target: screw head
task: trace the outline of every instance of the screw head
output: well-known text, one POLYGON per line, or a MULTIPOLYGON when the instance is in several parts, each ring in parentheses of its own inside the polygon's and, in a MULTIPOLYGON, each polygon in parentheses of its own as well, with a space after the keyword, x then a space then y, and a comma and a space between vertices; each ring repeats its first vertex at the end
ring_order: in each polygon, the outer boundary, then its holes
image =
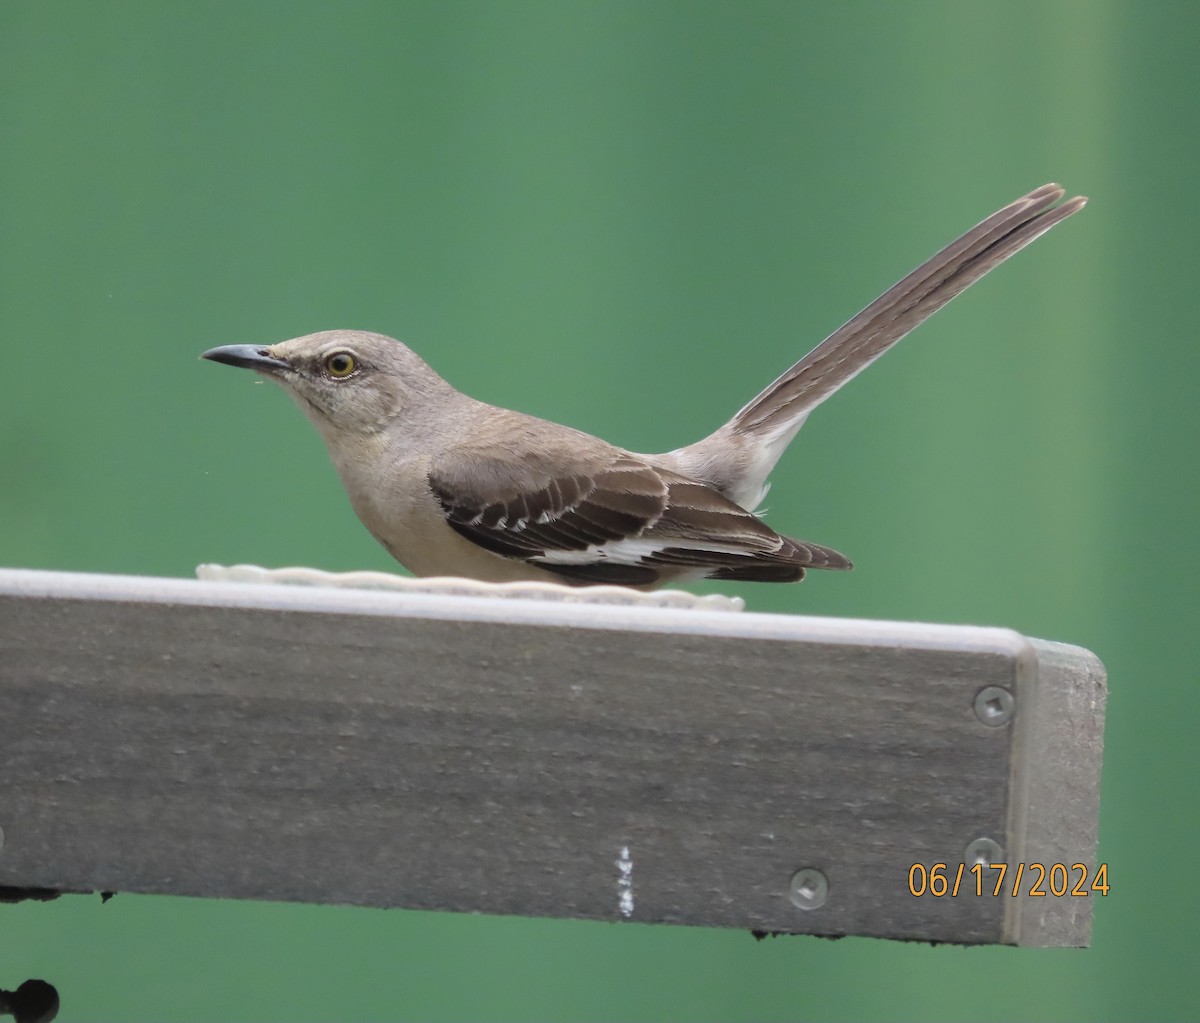
POLYGON ((802 910, 814 910, 824 905, 828 896, 828 880, 822 872, 814 868, 803 868, 792 876, 790 884, 790 899, 795 906, 802 910))
POLYGON ((1008 723, 1012 718, 1015 708, 1015 699, 1011 691, 999 686, 990 685, 984 687, 976 694, 973 705, 976 716, 984 725, 998 727, 1008 723))
POLYGON ((990 864, 1004 862, 1004 852, 999 843, 988 837, 984 836, 976 839, 967 846, 964 852, 964 862, 970 865, 978 864, 986 867, 990 864))

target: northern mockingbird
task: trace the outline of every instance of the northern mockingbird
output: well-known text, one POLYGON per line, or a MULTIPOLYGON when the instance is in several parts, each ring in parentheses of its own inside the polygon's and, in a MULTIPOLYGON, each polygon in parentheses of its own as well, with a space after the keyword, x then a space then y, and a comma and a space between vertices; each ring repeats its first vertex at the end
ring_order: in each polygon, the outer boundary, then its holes
POLYGON ((325 331, 267 346, 233 345, 207 350, 202 358, 255 370, 283 385, 319 430, 360 521, 395 558, 416 575, 462 576, 487 581, 534 580, 652 587, 664 582, 699 578, 780 582, 799 581, 808 568, 849 569, 850 559, 830 548, 780 535, 753 513, 767 491, 770 471, 813 409, 954 296, 1085 204, 1083 196, 1055 205, 1066 194, 1060 186, 1047 183, 988 217, 875 300, 762 391, 713 434, 689 446, 662 454, 635 454, 577 430, 475 400, 455 390, 404 344, 380 334, 346 330, 325 331))

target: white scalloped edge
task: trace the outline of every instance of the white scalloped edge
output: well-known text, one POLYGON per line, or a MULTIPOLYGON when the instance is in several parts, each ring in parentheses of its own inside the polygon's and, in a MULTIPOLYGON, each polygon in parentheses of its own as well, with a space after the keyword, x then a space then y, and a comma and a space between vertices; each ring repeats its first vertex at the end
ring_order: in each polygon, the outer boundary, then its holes
POLYGON ((323 586, 476 597, 495 597, 585 603, 739 612, 745 609, 744 599, 720 594, 696 595, 677 590, 643 592, 619 586, 574 587, 546 582, 489 583, 465 578, 447 577, 414 578, 373 571, 335 573, 306 567, 292 567, 272 569, 247 564, 228 566, 201 563, 196 570, 197 579, 214 581, 323 586))

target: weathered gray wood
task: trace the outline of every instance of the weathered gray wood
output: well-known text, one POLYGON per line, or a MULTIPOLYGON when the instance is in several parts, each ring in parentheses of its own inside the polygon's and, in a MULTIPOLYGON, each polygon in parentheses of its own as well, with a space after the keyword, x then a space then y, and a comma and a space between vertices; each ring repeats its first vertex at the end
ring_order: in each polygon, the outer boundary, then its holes
POLYGON ((102 576, 0 570, 0 886, 112 890, 643 921, 964 942, 1084 945, 1094 898, 914 897, 907 888, 911 864, 960 863, 970 842, 986 835, 1002 845, 1007 861, 1094 862, 1104 688, 1102 667, 1087 651, 1028 640, 1008 630, 102 576), (818 909, 799 910, 788 895, 794 872, 811 866, 828 879, 828 897, 818 909), (1014 693, 1016 716, 1000 727, 984 725, 973 707, 984 686, 1014 693))
MULTIPOLYGON (((1086 860, 1095 877, 1098 830, 1100 766, 1107 684, 1103 665, 1092 653, 1078 647, 1035 639, 1031 641, 1037 660, 1037 688, 1034 712, 1027 716, 1026 791, 1017 804, 1025 813, 1024 846, 1044 865, 1086 860)), ((1011 927, 1025 945, 1051 946, 1086 944, 1094 896, 1032 897, 1026 894, 1019 901, 1020 918, 1011 927)))

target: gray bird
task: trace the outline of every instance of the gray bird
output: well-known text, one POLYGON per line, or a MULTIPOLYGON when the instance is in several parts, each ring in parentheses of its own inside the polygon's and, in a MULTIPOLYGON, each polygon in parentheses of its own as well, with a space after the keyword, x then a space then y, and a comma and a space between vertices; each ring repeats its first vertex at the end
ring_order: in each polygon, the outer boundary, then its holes
POLYGON ((699 579, 799 582, 808 568, 849 569, 850 559, 827 547, 781 535, 753 513, 768 489, 767 476, 812 410, 958 293, 1084 205, 1084 196, 1059 204, 1065 190, 1047 183, 988 217, 875 300, 762 391, 713 434, 689 446, 656 455, 632 453, 575 429, 481 402, 458 392, 403 343, 382 335, 346 329, 316 333, 268 346, 234 345, 207 350, 202 358, 255 370, 283 385, 320 432, 357 514, 374 537, 405 567, 419 576, 458 576, 493 582, 532 580, 653 587, 668 581, 699 579))

